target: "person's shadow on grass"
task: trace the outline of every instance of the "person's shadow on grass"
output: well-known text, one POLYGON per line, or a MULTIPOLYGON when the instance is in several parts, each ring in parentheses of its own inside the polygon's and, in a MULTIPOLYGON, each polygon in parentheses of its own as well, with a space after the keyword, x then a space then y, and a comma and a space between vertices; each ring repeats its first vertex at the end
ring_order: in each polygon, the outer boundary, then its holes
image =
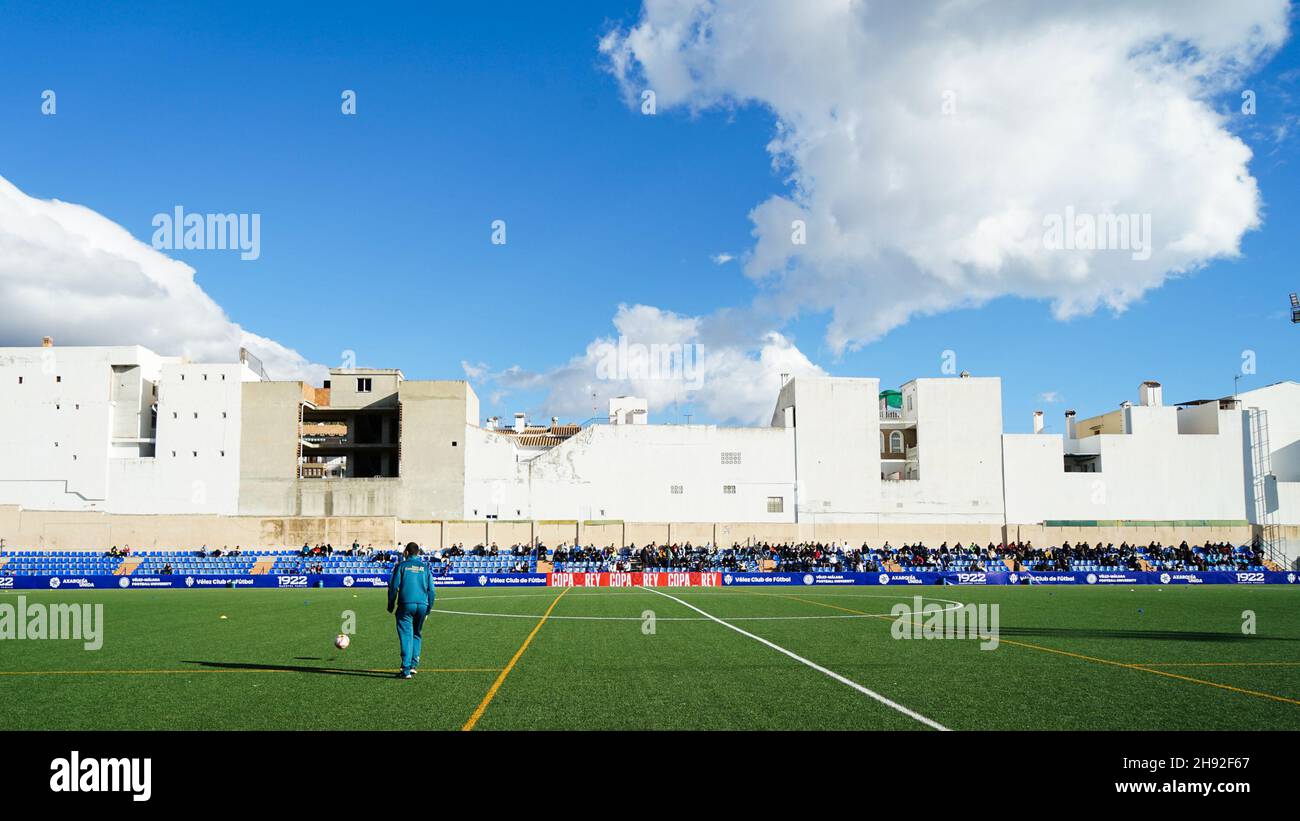
POLYGON ((223 669, 253 671, 282 672, 291 672, 315 674, 392 678, 396 671, 386 671, 363 669, 356 669, 302 665, 286 665, 208 661, 186 660, 181 663, 197 665, 211 669, 223 669))

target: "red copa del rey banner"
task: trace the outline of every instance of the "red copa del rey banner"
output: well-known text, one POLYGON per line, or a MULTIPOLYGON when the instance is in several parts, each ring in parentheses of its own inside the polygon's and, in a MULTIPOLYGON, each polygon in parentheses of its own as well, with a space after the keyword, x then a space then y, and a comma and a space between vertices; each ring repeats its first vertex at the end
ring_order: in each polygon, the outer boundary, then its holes
POLYGON ((554 572, 546 575, 548 586, 571 587, 680 587, 721 586, 721 573, 715 572, 593 572, 589 573, 567 572, 554 572))

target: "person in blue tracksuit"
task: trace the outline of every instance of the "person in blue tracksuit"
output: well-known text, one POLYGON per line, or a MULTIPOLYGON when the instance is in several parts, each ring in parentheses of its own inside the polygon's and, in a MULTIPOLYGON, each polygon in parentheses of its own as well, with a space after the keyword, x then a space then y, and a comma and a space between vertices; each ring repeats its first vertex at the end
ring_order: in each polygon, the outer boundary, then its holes
POLYGON ((421 655, 422 627, 429 611, 434 606, 435 594, 433 576, 430 569, 420 558, 420 547, 412 541, 406 546, 403 559, 393 568, 388 587, 388 613, 395 613, 397 630, 401 653, 401 669, 397 676, 408 680, 417 671, 421 655))

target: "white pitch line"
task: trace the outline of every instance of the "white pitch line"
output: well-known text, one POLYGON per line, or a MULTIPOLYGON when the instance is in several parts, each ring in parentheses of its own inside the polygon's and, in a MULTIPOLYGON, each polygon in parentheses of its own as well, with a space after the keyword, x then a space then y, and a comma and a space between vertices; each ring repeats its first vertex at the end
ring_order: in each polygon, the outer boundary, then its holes
POLYGON ((789 657, 927 726, 940 731, 948 731, 946 727, 874 691, 776 644, 716 617, 691 604, 676 597, 655 589, 644 587, 641 588, 676 602, 694 611, 719 624, 756 641, 789 657))
MULTIPOLYGON (((831 620, 877 618, 889 614, 856 614, 852 615, 800 616, 769 616, 737 617, 733 621, 779 621, 802 620, 831 620)), ((505 618, 537 619, 537 614, 519 614, 450 610, 436 607, 429 611, 429 615, 440 614, 505 618)), ((551 615, 548 620, 611 621, 629 621, 644 622, 645 618, 638 616, 621 617, 615 616, 595 616, 551 615)), ((681 621, 700 622, 710 620, 704 617, 657 617, 656 621, 681 621)))

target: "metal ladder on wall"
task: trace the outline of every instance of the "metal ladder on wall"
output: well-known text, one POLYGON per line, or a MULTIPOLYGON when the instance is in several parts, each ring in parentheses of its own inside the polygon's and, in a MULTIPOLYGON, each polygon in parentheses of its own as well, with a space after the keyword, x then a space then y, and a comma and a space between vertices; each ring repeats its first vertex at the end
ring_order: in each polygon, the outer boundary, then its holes
POLYGON ((1267 495, 1268 477, 1272 474, 1271 461, 1271 448, 1269 440, 1268 411, 1251 407, 1248 411, 1250 425, 1253 490, 1256 520, 1261 529, 1260 538, 1265 557, 1280 567, 1286 567, 1286 557, 1280 542, 1279 529, 1269 508, 1267 495))

